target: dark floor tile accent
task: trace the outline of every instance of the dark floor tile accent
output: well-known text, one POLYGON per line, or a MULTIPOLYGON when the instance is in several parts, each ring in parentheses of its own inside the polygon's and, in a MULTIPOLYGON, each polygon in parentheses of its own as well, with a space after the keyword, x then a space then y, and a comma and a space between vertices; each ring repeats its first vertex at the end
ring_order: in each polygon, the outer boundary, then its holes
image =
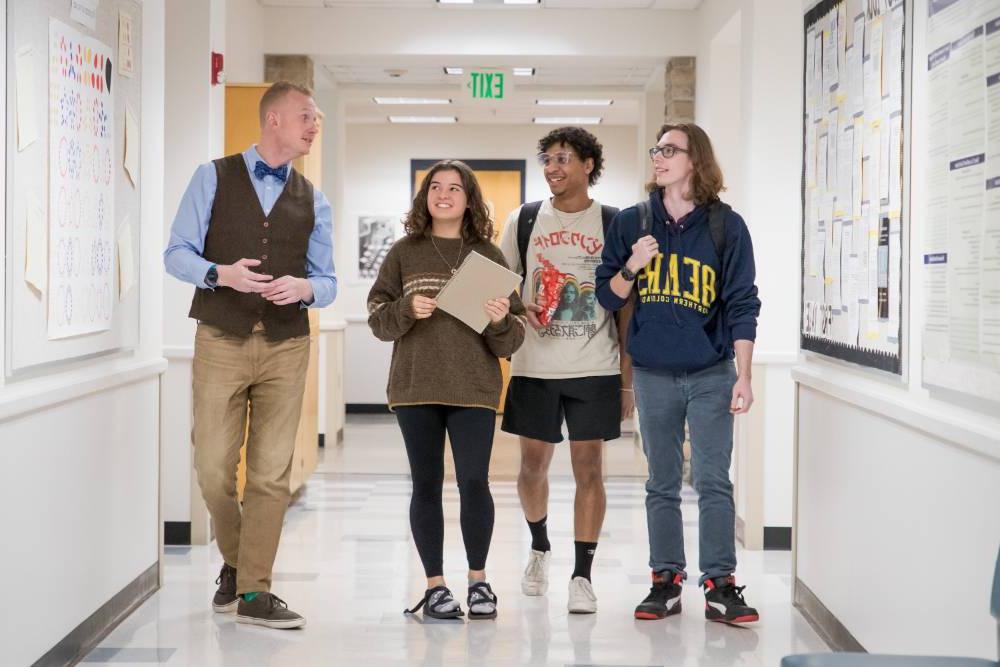
POLYGON ((375 404, 347 403, 345 409, 347 414, 391 414, 387 404, 375 404))
POLYGON ((764 550, 790 551, 792 547, 792 527, 771 527, 765 526, 763 529, 763 546, 764 550))
POLYGON ((161 664, 167 662, 177 650, 173 648, 126 648, 98 647, 83 659, 81 663, 116 663, 120 662, 161 664))
POLYGON ((191 522, 176 522, 168 521, 164 523, 164 544, 171 545, 191 545, 191 522))

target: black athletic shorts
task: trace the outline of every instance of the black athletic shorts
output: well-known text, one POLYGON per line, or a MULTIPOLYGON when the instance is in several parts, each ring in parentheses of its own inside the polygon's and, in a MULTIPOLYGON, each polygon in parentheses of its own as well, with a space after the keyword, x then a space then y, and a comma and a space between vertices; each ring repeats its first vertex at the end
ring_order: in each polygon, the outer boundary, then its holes
POLYGON ((565 417, 570 441, 611 440, 621 436, 621 383, 620 374, 567 379, 544 379, 516 376, 511 378, 507 392, 501 429, 506 432, 529 438, 555 443, 562 442, 562 424, 565 417))

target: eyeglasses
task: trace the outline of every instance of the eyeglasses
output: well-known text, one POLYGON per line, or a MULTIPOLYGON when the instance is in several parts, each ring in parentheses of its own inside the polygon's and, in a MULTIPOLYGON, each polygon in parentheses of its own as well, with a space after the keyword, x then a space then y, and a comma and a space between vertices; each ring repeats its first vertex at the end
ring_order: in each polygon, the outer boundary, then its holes
POLYGON ((666 158, 671 158, 678 152, 689 154, 690 150, 681 148, 672 144, 667 144, 662 146, 655 146, 649 149, 648 152, 651 159, 655 159, 656 155, 659 154, 666 158))
POLYGON ((547 167, 553 161, 560 166, 564 166, 569 164, 574 154, 571 152, 559 152, 554 154, 540 153, 537 156, 537 160, 540 166, 547 167))

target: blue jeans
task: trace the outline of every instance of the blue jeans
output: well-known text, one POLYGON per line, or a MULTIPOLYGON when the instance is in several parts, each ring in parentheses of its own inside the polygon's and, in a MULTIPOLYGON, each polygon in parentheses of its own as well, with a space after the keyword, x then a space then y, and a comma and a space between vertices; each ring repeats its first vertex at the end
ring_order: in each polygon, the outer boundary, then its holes
POLYGON ((733 444, 733 417, 729 411, 736 370, 732 361, 725 361, 697 372, 676 372, 634 368, 633 382, 644 451, 647 458, 649 475, 646 485, 646 506, 650 553, 650 566, 653 571, 681 573, 686 579, 681 496, 685 418, 691 431, 693 484, 698 494, 699 514, 699 566, 703 574, 699 581, 733 574, 736 567, 735 542, 735 512, 732 483, 729 474, 733 444))

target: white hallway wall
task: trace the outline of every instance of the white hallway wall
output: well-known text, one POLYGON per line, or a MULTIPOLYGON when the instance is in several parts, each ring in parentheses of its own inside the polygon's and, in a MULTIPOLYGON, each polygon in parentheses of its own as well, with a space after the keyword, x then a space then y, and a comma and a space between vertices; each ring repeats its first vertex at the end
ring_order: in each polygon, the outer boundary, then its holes
POLYGON ((0 628, 5 664, 31 664, 130 583, 159 562, 158 502, 159 376, 166 366, 161 357, 162 273, 158 264, 162 202, 163 136, 164 0, 146 0, 143 4, 141 173, 142 189, 139 262, 140 328, 138 348, 127 352, 48 370, 43 374, 0 383, 0 521, 6 536, 0 562, 7 576, 4 592, 17 602, 17 613, 5 613, 0 628))
MULTIPOLYGON (((226 43, 226 0, 171 0, 166 11, 166 48, 172 55, 165 72, 166 99, 164 197, 156 227, 160 254, 166 246, 171 225, 182 196, 197 166, 223 155, 224 145, 224 86, 210 85, 210 51, 222 52, 226 43)), ((164 353, 170 364, 164 378, 161 404, 163 451, 161 456, 163 492, 162 521, 167 522, 191 522, 193 542, 204 543, 209 535, 208 518, 192 468, 191 425, 191 368, 195 323, 187 316, 195 287, 164 275, 162 317, 164 353)), ((158 270, 164 273, 162 256, 157 256, 158 270)))
POLYGON ((787 38, 800 30, 801 19, 785 0, 706 0, 699 8, 696 108, 697 119, 714 140, 729 188, 723 195, 745 219, 753 240, 762 309, 757 334, 754 369, 755 381, 760 385, 753 423, 744 418, 737 432, 737 458, 752 449, 763 467, 761 483, 738 485, 737 511, 741 517, 763 502, 759 519, 764 527, 787 527, 792 525, 793 388, 790 370, 797 358, 798 286, 800 277, 799 242, 801 225, 799 215, 800 140, 794 128, 801 126, 801 54, 798 40, 787 38))
POLYGON ((913 102, 911 186, 909 316, 904 325, 907 378, 901 380, 810 355, 794 372, 799 384, 796 575, 869 651, 996 657, 996 626, 989 614, 989 584, 1000 541, 1000 421, 993 411, 977 408, 967 400, 930 391, 922 386, 921 349, 924 311, 921 259, 926 219, 925 195, 936 184, 926 181, 926 127, 927 93, 926 0, 906 4, 913 14, 913 102), (929 580, 941 579, 944 593, 934 596, 933 613, 910 613, 928 607, 926 588, 903 583, 929 580))

